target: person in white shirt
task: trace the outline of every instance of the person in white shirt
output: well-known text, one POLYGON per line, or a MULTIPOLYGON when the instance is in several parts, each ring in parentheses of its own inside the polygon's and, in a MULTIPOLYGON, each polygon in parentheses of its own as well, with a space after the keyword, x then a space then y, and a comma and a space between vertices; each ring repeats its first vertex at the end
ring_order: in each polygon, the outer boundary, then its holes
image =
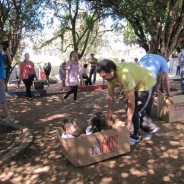
POLYGON ((85 85, 92 85, 91 79, 89 77, 88 72, 88 68, 87 70, 88 65, 86 64, 84 64, 82 68, 81 68, 79 72, 80 72, 80 75, 82 79, 87 79, 85 81, 85 85))

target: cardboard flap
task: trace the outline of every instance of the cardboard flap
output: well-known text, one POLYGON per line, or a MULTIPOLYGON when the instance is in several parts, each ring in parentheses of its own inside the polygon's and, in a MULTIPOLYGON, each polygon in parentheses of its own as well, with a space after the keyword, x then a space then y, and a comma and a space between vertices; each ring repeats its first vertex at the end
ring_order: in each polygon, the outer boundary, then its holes
POLYGON ((184 102, 184 96, 182 95, 177 95, 179 96, 174 96, 169 99, 171 100, 173 104, 181 103, 184 102))

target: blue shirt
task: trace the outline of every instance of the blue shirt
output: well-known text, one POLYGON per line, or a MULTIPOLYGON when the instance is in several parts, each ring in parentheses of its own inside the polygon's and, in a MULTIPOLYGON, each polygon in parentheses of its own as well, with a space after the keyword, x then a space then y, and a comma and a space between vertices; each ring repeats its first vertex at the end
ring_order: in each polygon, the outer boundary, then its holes
POLYGON ((6 77, 6 67, 4 55, 0 52, 0 77, 1 79, 5 79, 6 77))
POLYGON ((144 56, 143 56, 138 63, 139 64, 143 66, 149 70, 149 72, 150 70, 156 79, 159 72, 168 73, 169 71, 167 62, 165 58, 159 55, 155 54, 148 54, 144 56))

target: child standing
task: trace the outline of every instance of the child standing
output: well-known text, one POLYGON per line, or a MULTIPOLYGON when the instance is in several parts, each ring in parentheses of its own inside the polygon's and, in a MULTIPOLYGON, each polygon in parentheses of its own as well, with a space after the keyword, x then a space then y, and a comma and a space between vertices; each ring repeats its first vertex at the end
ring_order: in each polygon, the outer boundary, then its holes
POLYGON ((79 62, 78 53, 76 51, 72 51, 70 54, 70 57, 68 62, 67 60, 66 67, 66 85, 70 87, 69 91, 65 94, 66 95, 62 97, 62 100, 65 104, 66 102, 66 100, 69 95, 73 93, 74 95, 74 100, 73 102, 74 104, 80 102, 77 99, 77 95, 79 80, 78 82, 79 70, 79 62))
POLYGON ((62 86, 62 91, 64 92, 66 89, 65 90, 66 86, 65 82, 66 78, 66 62, 63 62, 60 66, 59 72, 59 76, 61 80, 62 86))

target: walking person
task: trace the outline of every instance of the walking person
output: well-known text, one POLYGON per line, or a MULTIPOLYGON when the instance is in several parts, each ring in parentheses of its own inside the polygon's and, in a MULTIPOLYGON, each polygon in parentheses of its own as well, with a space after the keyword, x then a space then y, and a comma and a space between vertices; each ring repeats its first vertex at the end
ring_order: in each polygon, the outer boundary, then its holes
POLYGON ((89 62, 91 65, 90 73, 89 77, 91 82, 93 82, 94 85, 96 82, 96 67, 98 63, 98 60, 93 56, 95 56, 92 52, 91 57, 89 62), (93 75, 93 79, 92 81, 92 77, 93 75))
POLYGON ((152 122, 147 123, 149 124, 144 124, 140 125, 140 119, 143 114, 147 104, 151 96, 153 86, 155 85, 156 81, 154 77, 151 72, 142 66, 134 63, 121 63, 116 65, 112 60, 104 59, 98 63, 97 67, 97 71, 103 79, 107 80, 108 92, 107 101, 108 105, 107 116, 107 121, 111 121, 112 117, 112 110, 114 99, 114 91, 116 83, 120 83, 126 94, 127 102, 127 114, 126 123, 127 127, 130 131, 130 135, 131 139, 130 143, 131 145, 135 144, 140 141, 140 128, 146 132, 152 132, 157 126, 152 122), (132 122, 134 130, 131 133, 131 126, 132 122))
POLYGON ((24 56, 24 62, 23 60, 20 64, 20 78, 23 82, 26 88, 26 98, 31 101, 32 100, 31 87, 33 83, 35 77, 38 81, 35 71, 35 67, 33 62, 31 60, 30 62, 30 57, 29 53, 26 53, 24 56))
POLYGON ((49 88, 50 86, 50 79, 49 79, 52 67, 50 62, 48 62, 48 63, 44 65, 44 73, 45 73, 48 85, 49 88))
POLYGON ((74 104, 80 102, 77 99, 78 86, 79 82, 78 78, 79 76, 79 62, 78 53, 76 51, 72 51, 70 54, 69 61, 67 61, 66 66, 66 85, 69 86, 70 89, 67 92, 62 98, 62 100, 65 104, 66 103, 66 99, 67 99, 69 95, 73 93, 74 94, 73 103, 74 104))
POLYGON ((6 67, 7 65, 11 66, 12 60, 10 53, 9 45, 2 43, 0 45, 0 104, 3 114, 4 115, 0 117, 1 120, 5 121, 3 122, 12 123, 19 123, 19 121, 14 119, 10 114, 7 104, 7 100, 5 92, 6 88, 6 67), (5 58, 5 54, 7 58, 6 60, 5 58))
POLYGON ((65 92, 66 88, 65 90, 66 86, 65 82, 66 78, 66 62, 63 62, 60 66, 59 72, 59 76, 62 84, 62 91, 65 92))

